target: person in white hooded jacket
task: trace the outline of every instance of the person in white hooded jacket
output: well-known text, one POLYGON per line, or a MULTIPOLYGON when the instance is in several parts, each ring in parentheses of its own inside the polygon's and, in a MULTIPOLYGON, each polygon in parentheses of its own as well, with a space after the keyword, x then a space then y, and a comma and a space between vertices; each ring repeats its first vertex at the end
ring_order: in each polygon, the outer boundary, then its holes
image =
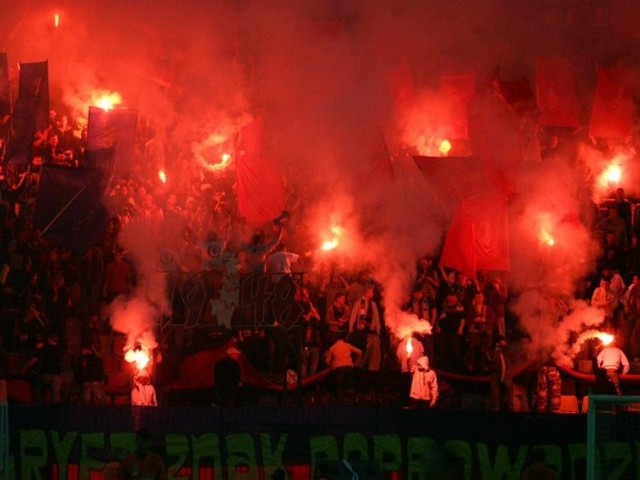
POLYGON ((410 406, 418 408, 434 408, 437 404, 439 393, 437 377, 435 371, 429 367, 429 360, 427 356, 421 356, 415 363, 409 360, 410 368, 410 372, 413 374, 410 391, 410 406))
POLYGON ((131 404, 135 406, 156 406, 158 405, 154 386, 150 382, 150 378, 149 373, 145 370, 141 370, 134 378, 134 385, 131 394, 131 404))

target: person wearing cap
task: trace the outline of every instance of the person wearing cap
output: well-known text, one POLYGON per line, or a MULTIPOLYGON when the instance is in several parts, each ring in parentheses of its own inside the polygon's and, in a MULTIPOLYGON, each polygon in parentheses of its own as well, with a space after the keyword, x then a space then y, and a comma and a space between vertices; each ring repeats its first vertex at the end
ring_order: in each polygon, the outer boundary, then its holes
POLYGON ((363 356, 360 362, 360 366, 365 369, 371 371, 379 371, 381 367, 382 354, 381 349, 381 325, 379 309, 374 299, 374 287, 370 285, 365 287, 363 295, 353 308, 350 315, 347 340, 363 352, 363 356))
POLYGON ((612 340, 609 344, 603 347, 597 355, 597 367, 605 372, 608 379, 612 385, 617 395, 622 395, 622 391, 620 383, 620 375, 626 375, 630 369, 630 364, 626 356, 622 350, 615 345, 614 340, 612 340))
POLYGON ((492 349, 489 354, 490 376, 490 389, 489 408, 493 411, 499 411, 504 410, 513 411, 512 396, 512 384, 509 372, 506 351, 508 343, 505 337, 500 335, 495 340, 492 349))
POLYGON ((416 408, 432 409, 436 406, 439 395, 438 381, 435 371, 430 368, 428 356, 421 356, 415 363, 409 359, 410 371, 412 374, 412 379, 409 397, 410 397, 410 406, 416 408))
POLYGON ((136 406, 158 406, 155 388, 151 383, 149 374, 145 369, 141 369, 134 377, 134 385, 131 391, 131 405, 136 406))

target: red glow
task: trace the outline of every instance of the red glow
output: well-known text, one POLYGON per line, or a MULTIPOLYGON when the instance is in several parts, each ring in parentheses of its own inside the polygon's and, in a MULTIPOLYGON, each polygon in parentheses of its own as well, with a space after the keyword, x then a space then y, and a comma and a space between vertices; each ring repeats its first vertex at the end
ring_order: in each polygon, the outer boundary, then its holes
POLYGON ((555 244, 555 240, 553 236, 546 229, 542 229, 541 233, 540 234, 540 241, 545 245, 549 247, 553 247, 555 244))
POLYGON ((120 94, 116 92, 101 94, 97 94, 93 96, 92 100, 92 104, 99 108, 103 110, 108 111, 114 108, 114 106, 118 105, 122 103, 122 98, 120 94))
POLYGON ((125 360, 129 363, 135 363, 136 369, 140 370, 144 369, 149 363, 151 358, 149 352, 144 348, 139 346, 139 348, 127 350, 125 353, 125 360))
POLYGON ((407 357, 411 357, 411 356, 413 352, 413 348, 412 337, 409 337, 407 341, 405 349, 406 351, 407 357))
POLYGON ((440 143, 440 144, 438 148, 439 151, 442 155, 447 156, 450 151, 452 147, 451 142, 447 139, 443 139, 440 143))
POLYGON ((333 238, 324 242, 321 247, 321 250, 325 251, 329 251, 333 250, 338 247, 341 238, 343 233, 343 228, 337 225, 333 225, 331 228, 331 233, 332 231, 333 238))
POLYGON ((604 194, 608 193, 611 188, 619 186, 621 184, 623 177, 623 169, 620 158, 616 158, 603 168, 603 169, 597 179, 598 189, 604 194))

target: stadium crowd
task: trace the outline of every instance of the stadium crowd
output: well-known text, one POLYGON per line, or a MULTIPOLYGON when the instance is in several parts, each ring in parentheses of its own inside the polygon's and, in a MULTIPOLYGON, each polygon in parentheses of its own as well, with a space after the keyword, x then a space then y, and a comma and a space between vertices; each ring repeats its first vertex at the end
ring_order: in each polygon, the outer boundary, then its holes
MULTIPOLYGON (((9 398, 16 402, 128 403, 130 389, 141 387, 123 358, 124 336, 112 329, 106 306, 119 296, 129 296, 138 282, 136 267, 118 236, 124 227, 136 218, 148 219, 162 233, 171 252, 173 282, 167 282, 167 295, 173 307, 169 319, 157 319, 158 360, 151 374, 160 402, 169 401, 167 393, 179 374, 180 361, 195 351, 233 341, 257 371, 272 378, 294 371, 309 379, 326 367, 343 367, 370 372, 409 372, 408 355, 415 361, 426 354, 435 369, 467 376, 486 375, 506 380, 503 351, 508 343, 516 343, 527 336, 508 307, 510 297, 508 275, 500 272, 480 272, 476 280, 437 265, 437 256, 417 258, 413 286, 406 294, 403 309, 416 315, 432 333, 414 333, 412 340, 413 353, 406 354, 407 339, 395 339, 385 327, 384 286, 375 282, 375 264, 342 269, 336 265, 315 268, 313 252, 297 254, 287 251, 285 245, 296 245, 296 231, 288 228, 285 215, 265 231, 249 232, 236 211, 233 168, 207 172, 185 152, 169 156, 173 163, 166 165, 167 172, 181 172, 166 184, 159 179, 151 141, 138 143, 136 164, 126 176, 114 178, 107 194, 111 219, 101 239, 80 253, 49 241, 33 223, 41 164, 50 164, 73 168, 82 166, 86 137, 86 123, 52 111, 49 126, 35 134, 31 164, 2 165, 0 214, 1 316, 0 344, 8 378, 23 381, 10 383, 9 398), (213 306, 224 294, 226 275, 236 272, 240 275, 267 274, 274 283, 293 272, 296 283, 296 298, 303 311, 300 338, 281 328, 233 328, 213 306), (195 316, 179 293, 183 285, 196 277, 206 288, 207 306, 195 316), (349 345, 337 354, 335 345, 349 345), (29 386, 22 391, 10 391, 20 385, 29 386)), ((577 294, 604 311, 606 328, 616 332, 619 345, 633 361, 640 358, 640 250, 635 206, 619 187, 605 204, 592 205, 595 213, 591 229, 601 248, 597 269, 577 294)), ((562 296, 551 296, 550 301, 563 304, 562 296)))

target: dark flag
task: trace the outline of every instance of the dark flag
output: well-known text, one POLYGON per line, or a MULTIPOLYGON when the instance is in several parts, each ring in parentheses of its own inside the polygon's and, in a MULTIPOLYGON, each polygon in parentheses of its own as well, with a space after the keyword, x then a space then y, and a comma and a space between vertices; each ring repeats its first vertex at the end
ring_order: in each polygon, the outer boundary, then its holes
POLYGON ((49 122, 49 96, 48 73, 48 61, 43 62, 29 63, 20 63, 19 86, 18 98, 36 97, 34 111, 35 109, 35 125, 36 129, 42 129, 47 127, 49 122))
POLYGON ((116 108, 108 111, 97 107, 90 107, 89 111, 87 141, 87 151, 85 155, 85 165, 90 168, 98 168, 119 176, 128 174, 132 165, 134 165, 134 152, 137 122, 137 111, 124 108, 116 108))
POLYGON ((36 117, 35 113, 37 97, 25 97, 17 99, 12 117, 8 141, 7 153, 3 163, 12 164, 28 164, 31 158, 33 137, 36 130, 36 117))
POLYGON ((9 80, 8 61, 6 52, 0 52, 0 124, 2 124, 2 117, 11 113, 10 89, 9 80))
POLYGON ((414 160, 418 168, 430 185, 436 192, 439 198, 445 199, 453 197, 458 198, 465 196, 481 194, 493 188, 487 176, 483 165, 477 156, 457 157, 445 157, 413 156, 414 160))
POLYGON ((11 129, 8 140, 8 148, 4 163, 28 163, 32 155, 32 145, 33 137, 36 131, 47 127, 49 122, 49 103, 48 72, 47 61, 34 63, 20 63, 19 92, 11 122, 11 129))
POLYGON ((370 161, 370 172, 372 179, 377 182, 384 181, 393 181, 395 177, 391 159, 385 139, 381 131, 373 137, 369 155, 370 161))
POLYGON ((97 169, 57 167, 57 166, 45 165, 42 167, 34 214, 34 225, 42 231, 44 237, 76 252, 82 253, 92 246, 103 234, 109 221, 109 216, 102 201, 103 193, 99 187, 102 175, 97 169))

